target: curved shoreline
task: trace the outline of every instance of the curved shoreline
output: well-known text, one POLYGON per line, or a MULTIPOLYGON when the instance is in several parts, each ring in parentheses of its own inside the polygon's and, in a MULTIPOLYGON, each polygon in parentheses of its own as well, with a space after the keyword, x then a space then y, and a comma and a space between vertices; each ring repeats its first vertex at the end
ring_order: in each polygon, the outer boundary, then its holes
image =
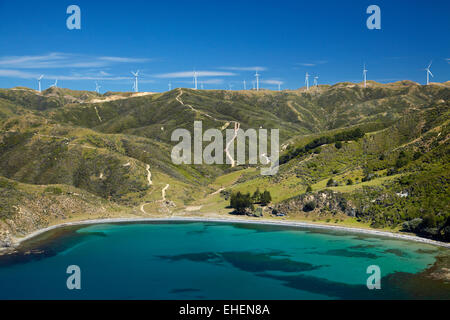
MULTIPOLYGON (((341 231, 345 232, 379 236, 417 242, 448 248, 450 249, 450 243, 446 243, 434 240, 423 238, 416 236, 401 234, 384 231, 366 229, 331 225, 319 224, 305 222, 261 220, 253 220, 233 218, 234 219, 222 218, 211 218, 181 217, 172 217, 170 218, 113 218, 85 220, 64 223, 51 226, 37 230, 21 238, 14 238, 13 248, 17 248, 22 243, 46 232, 60 228, 71 226, 76 226, 100 224, 115 223, 128 223, 151 222, 205 222, 228 223, 256 224, 261 225, 267 225, 291 227, 310 229, 317 229, 341 231)), ((0 249, 0 254, 2 253, 2 249, 0 249)))

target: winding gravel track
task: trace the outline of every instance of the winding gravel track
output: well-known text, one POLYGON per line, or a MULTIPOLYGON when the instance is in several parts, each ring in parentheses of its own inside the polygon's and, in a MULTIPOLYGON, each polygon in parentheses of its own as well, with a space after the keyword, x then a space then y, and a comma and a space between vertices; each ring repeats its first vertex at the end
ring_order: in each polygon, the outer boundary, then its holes
POLYGON ((150 186, 152 185, 151 174, 150 169, 149 171, 150 167, 148 164, 146 165, 147 177, 148 185, 150 186))

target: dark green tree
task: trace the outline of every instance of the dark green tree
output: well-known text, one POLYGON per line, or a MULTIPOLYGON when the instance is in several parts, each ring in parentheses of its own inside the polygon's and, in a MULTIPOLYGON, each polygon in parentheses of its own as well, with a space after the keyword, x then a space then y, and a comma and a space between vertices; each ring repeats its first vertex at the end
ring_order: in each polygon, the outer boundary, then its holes
POLYGON ((262 193, 261 198, 261 203, 264 207, 265 206, 271 202, 272 200, 271 195, 269 191, 266 190, 262 193))
POLYGON ((260 193, 259 189, 258 187, 254 193, 253 193, 252 197, 252 201, 255 203, 260 203, 261 199, 261 191, 260 193))
POLYGON ((327 183, 327 187, 329 187, 334 186, 335 182, 333 179, 329 179, 327 183))
POLYGON ((238 193, 232 193, 231 197, 230 198, 230 206, 235 209, 235 211, 239 214, 244 214, 246 213, 246 209, 250 209, 252 210, 254 209, 250 194, 250 193, 243 194, 240 192, 236 192, 238 193))

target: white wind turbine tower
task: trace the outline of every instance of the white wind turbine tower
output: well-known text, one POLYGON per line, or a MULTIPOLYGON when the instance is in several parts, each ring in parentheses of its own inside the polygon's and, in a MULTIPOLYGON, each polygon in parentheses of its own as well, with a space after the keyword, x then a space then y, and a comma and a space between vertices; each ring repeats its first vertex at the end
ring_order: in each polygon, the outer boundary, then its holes
POLYGON ((37 80, 38 80, 38 92, 41 92, 41 80, 44 76, 45 75, 41 75, 37 80))
POLYGON ((259 91, 259 78, 260 74, 259 76, 258 71, 256 68, 255 78, 256 76, 256 90, 259 91))
POLYGON ((135 72, 131 71, 132 75, 135 77, 135 81, 134 82, 133 88, 135 92, 138 92, 138 82, 139 70, 138 70, 135 72))
POLYGON ((172 89, 172 85, 170 81, 169 82, 168 87, 170 92, 172 89))
POLYGON ((307 90, 309 90, 309 75, 306 71, 305 80, 305 82, 307 90))
POLYGON ((314 84, 312 84, 316 87, 318 87, 318 78, 320 77, 316 76, 314 78, 314 84))
POLYGON ((366 88, 367 84, 367 74, 368 70, 366 69, 366 65, 364 64, 363 72, 364 82, 364 88, 366 88))
POLYGON ((58 79, 55 79, 55 83, 49 87, 53 87, 57 88, 58 79))
POLYGON ((246 89, 246 80, 243 80, 243 85, 245 91, 246 89))
POLYGON ((434 77, 431 71, 430 70, 432 64, 432 60, 426 69, 425 69, 427 73, 427 85, 429 85, 429 77, 431 74, 431 77, 434 77))
POLYGON ((278 91, 281 91, 281 82, 278 82, 278 91))
POLYGON ((197 73, 195 70, 193 76, 194 85, 194 89, 197 90, 197 84, 198 82, 197 73))
POLYGON ((98 94, 101 87, 98 83, 97 81, 95 82, 96 88, 97 89, 95 89, 98 94))

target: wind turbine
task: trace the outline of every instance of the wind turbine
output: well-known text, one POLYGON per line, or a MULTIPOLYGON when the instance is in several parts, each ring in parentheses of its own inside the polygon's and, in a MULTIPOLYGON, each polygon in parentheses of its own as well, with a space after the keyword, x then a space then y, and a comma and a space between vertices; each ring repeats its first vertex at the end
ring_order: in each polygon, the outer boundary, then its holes
POLYGON ((278 91, 281 91, 281 82, 278 82, 278 91))
POLYGON ((194 71, 194 77, 193 75, 194 79, 193 77, 194 83, 194 89, 197 90, 197 84, 198 80, 197 77, 197 73, 198 72, 194 71))
POLYGON ((309 90, 309 75, 306 71, 305 80, 305 82, 307 90, 309 90))
POLYGON ((364 82, 364 88, 366 88, 367 76, 368 69, 367 71, 366 69, 366 65, 364 64, 363 72, 364 82))
POLYGON ((246 80, 243 80, 243 85, 245 91, 246 89, 246 80))
POLYGON ((427 73, 427 85, 429 85, 429 76, 432 75, 430 76, 434 77, 431 71, 430 70, 431 64, 432 66, 432 60, 426 69, 425 69, 427 73))
POLYGON ((256 68, 255 78, 256 76, 256 90, 259 91, 259 78, 260 74, 259 76, 258 71, 256 68))
POLYGON ((100 87, 97 81, 95 82, 96 88, 96 92, 99 93, 99 88, 100 90, 101 86, 100 87))
POLYGON ((138 92, 138 82, 139 70, 138 70, 135 72, 131 71, 132 75, 135 77, 135 81, 134 82, 133 88, 135 92, 138 92))
POLYGON ((38 92, 41 92, 41 80, 44 76, 45 75, 41 75, 37 80, 38 80, 38 92))
POLYGON ((172 85, 170 81, 169 82, 168 87, 170 92, 172 89, 172 85))
POLYGON ((318 78, 320 77, 316 76, 314 78, 314 84, 312 84, 316 87, 318 87, 318 78))
POLYGON ((49 87, 53 87, 57 88, 57 85, 58 79, 55 79, 55 83, 49 87))

